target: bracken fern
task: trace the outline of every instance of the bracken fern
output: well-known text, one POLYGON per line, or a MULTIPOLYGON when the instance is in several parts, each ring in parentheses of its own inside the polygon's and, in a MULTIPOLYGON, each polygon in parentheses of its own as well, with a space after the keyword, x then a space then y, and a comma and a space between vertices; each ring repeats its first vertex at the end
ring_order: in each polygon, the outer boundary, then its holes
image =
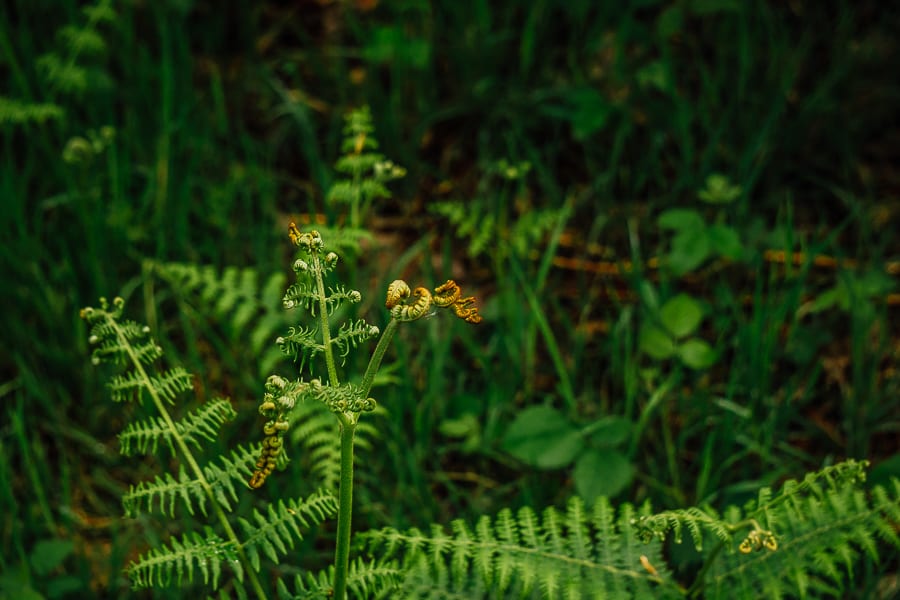
POLYGON ((177 419, 172 412, 178 398, 193 389, 193 376, 182 368, 154 369, 163 351, 150 336, 148 327, 122 318, 124 300, 116 297, 111 308, 105 299, 101 299, 99 308, 84 308, 81 315, 90 325, 90 341, 95 347, 92 359, 93 363, 112 362, 124 370, 110 378, 109 387, 114 401, 150 402, 157 416, 127 425, 120 437, 123 454, 155 453, 163 447, 180 462, 176 474, 168 473, 132 486, 122 499, 127 517, 156 511, 173 518, 180 508, 193 515, 198 508, 203 515, 212 517, 211 522, 170 538, 168 542, 146 552, 127 568, 134 587, 185 585, 198 579, 215 589, 222 585, 223 571, 230 571, 238 584, 233 588, 239 597, 246 597, 245 583, 259 598, 267 597, 258 576, 261 554, 275 562, 301 538, 302 530, 322 522, 336 512, 336 501, 327 493, 314 494, 305 500, 292 500, 270 505, 265 515, 255 510, 246 518, 237 518, 239 536, 229 516, 240 489, 245 487, 257 449, 239 447, 226 456, 219 456, 202 465, 195 454, 206 441, 216 440, 220 427, 235 414, 227 400, 217 399, 177 419))
POLYGON ((685 597, 722 598, 841 597, 846 590, 856 558, 862 553, 877 561, 881 544, 900 546, 896 523, 900 522, 900 482, 894 481, 890 491, 878 486, 868 493, 862 488, 866 463, 851 460, 808 475, 802 482, 787 481, 777 495, 763 487, 757 500, 742 510, 731 506, 722 518, 712 510, 695 508, 651 514, 648 504, 637 510, 625 502, 616 510, 602 497, 589 512, 577 498, 570 499, 565 513, 549 507, 540 517, 529 507, 514 513, 504 508, 493 520, 483 516, 473 528, 460 520, 452 523, 449 531, 434 525, 428 534, 416 529, 403 532, 390 528, 361 535, 365 550, 383 561, 396 561, 403 576, 396 598, 674 598, 685 597), (675 581, 661 550, 668 537, 680 544, 685 531, 702 557, 702 567, 689 588, 675 581))

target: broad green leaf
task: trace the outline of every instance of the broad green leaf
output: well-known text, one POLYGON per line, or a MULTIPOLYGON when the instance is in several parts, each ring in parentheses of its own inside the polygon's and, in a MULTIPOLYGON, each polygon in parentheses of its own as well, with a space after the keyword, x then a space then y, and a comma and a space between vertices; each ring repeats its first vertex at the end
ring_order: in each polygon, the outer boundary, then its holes
POLYGON ((613 497, 621 492, 631 483, 634 473, 634 468, 626 456, 617 450, 611 448, 589 449, 581 455, 576 463, 573 476, 577 492, 589 506, 600 496, 613 497))
POLYGON ((678 352, 679 356, 684 364, 690 368, 697 370, 705 369, 713 365, 717 358, 717 354, 713 348, 704 340, 697 338, 690 338, 678 347, 678 352))
POLYGON ((682 338, 696 331, 703 317, 703 310, 698 301, 686 294, 679 294, 666 301, 660 310, 660 317, 663 325, 675 338, 682 338))
POLYGON ((736 230, 729 226, 720 224, 713 224, 707 230, 707 234, 714 251, 721 256, 734 260, 738 260, 742 258, 744 249, 736 230))
POLYGON ((679 276, 694 270, 703 264, 712 254, 713 248, 705 226, 701 229, 683 229, 673 237, 671 251, 667 257, 666 264, 675 276, 679 276))
POLYGON ((663 211, 658 218, 657 223, 660 228, 681 231, 687 230, 695 232, 699 232, 705 229, 706 224, 700 213, 692 209, 685 209, 675 208, 663 211))
POLYGON ((559 468, 571 463, 583 448, 584 440, 579 430, 557 410, 547 406, 538 406, 525 409, 517 415, 507 432, 502 444, 503 449, 520 460, 530 465, 545 469, 559 468))
POLYGON ((31 554, 30 559, 31 565, 37 575, 43 576, 48 574, 62 564, 69 555, 73 553, 74 549, 74 544, 71 540, 53 539, 38 541, 31 554))
POLYGON ((465 437, 473 433, 477 433, 480 428, 479 422, 473 414, 468 413, 457 419, 446 419, 441 422, 439 426, 439 431, 444 435, 448 437, 455 438, 465 437))
POLYGON ((675 354, 675 345, 673 340, 670 335, 655 325, 649 324, 645 324, 641 329, 639 335, 639 349, 653 358, 657 360, 663 360, 669 358, 675 354))
POLYGON ((585 434, 590 436, 590 439, 595 445, 608 447, 612 447, 621 445, 629 439, 633 426, 632 421, 618 416, 604 416, 585 428, 585 434))

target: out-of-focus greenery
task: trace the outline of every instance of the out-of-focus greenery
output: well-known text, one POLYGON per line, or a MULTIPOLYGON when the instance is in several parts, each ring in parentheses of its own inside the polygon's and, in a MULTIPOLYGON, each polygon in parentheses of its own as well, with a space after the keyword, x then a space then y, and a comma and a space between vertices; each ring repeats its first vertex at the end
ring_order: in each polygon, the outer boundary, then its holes
MULTIPOLYGON (((575 492, 668 507, 741 503, 759 488, 848 457, 872 459, 874 482, 900 474, 896 307, 898 200, 899 12, 875 1, 645 0, 630 2, 279 2, 11 0, 0 6, 0 213, 4 327, 0 363, 0 572, 0 592, 15 597, 125 593, 122 567, 144 544, 141 524, 119 519, 121 491, 158 468, 120 460, 114 435, 120 424, 92 370, 78 307, 121 292, 145 317, 171 358, 202 376, 198 397, 231 396, 240 417, 219 441, 226 448, 252 427, 263 381, 248 342, 266 328, 265 307, 238 329, 227 315, 203 313, 153 267, 174 262, 254 270, 260 286, 282 271, 289 252, 284 233, 288 221, 340 224, 343 206, 327 203, 348 109, 369 104, 381 151, 408 170, 362 224, 373 234, 355 268, 366 298, 379 299, 383 283, 409 272, 438 283, 451 276, 478 294, 486 321, 475 331, 431 319, 415 336, 398 339, 390 390, 382 393, 384 445, 359 464, 356 518, 367 527, 420 525, 494 512, 498 506, 560 506, 575 492), (528 410, 549 413, 575 449, 555 456, 508 430, 528 410)), ((858 597, 870 597, 897 561, 857 565, 858 597)), ((376 322, 385 315, 375 300, 359 309, 376 322)), ((304 547, 311 563, 328 562, 326 550, 304 547)), ((303 477, 298 459, 283 482, 303 477)))

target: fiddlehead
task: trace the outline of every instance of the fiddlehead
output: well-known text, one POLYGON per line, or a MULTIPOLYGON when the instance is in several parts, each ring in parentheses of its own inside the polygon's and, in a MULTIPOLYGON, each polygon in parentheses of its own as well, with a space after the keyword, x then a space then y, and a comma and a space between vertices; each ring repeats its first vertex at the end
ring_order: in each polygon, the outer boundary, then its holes
POLYGON ((478 313, 478 309, 474 304, 476 298, 472 296, 461 298, 461 290, 455 281, 449 280, 434 289, 434 293, 423 287, 418 287, 413 290, 411 299, 409 286, 404 280, 396 280, 388 286, 385 306, 390 309, 392 318, 398 321, 407 322, 417 320, 432 313, 432 308, 450 308, 456 316, 469 323, 476 324, 482 322, 482 317, 478 313))
POLYGON ((287 393, 288 382, 280 377, 273 375, 268 378, 266 385, 266 391, 258 412, 268 419, 263 428, 265 436, 262 443, 262 449, 256 464, 256 468, 249 481, 250 488, 259 489, 274 469, 281 453, 284 440, 283 436, 290 426, 286 417, 287 413, 294 407, 295 398, 287 393))

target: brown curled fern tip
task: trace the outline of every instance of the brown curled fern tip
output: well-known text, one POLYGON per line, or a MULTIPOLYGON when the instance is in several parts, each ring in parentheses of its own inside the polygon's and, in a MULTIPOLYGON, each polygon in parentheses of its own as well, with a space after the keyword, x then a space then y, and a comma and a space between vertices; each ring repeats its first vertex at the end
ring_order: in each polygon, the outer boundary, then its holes
POLYGON ((259 412, 268 419, 263 428, 264 436, 262 448, 253 473, 248 483, 251 488, 256 489, 260 488, 268 477, 274 471, 283 448, 283 437, 289 426, 286 414, 294 407, 295 399, 289 390, 290 384, 281 377, 273 375, 266 382, 266 392, 262 402, 259 407, 259 412))
POLYGON ((448 280, 432 292, 423 287, 418 287, 411 291, 409 285, 402 280, 395 280, 388 287, 385 305, 391 312, 391 316, 398 321, 413 321, 432 313, 432 308, 450 308, 456 316, 469 323, 476 324, 482 322, 482 317, 478 313, 474 296, 461 298, 461 291, 456 281, 448 280))

